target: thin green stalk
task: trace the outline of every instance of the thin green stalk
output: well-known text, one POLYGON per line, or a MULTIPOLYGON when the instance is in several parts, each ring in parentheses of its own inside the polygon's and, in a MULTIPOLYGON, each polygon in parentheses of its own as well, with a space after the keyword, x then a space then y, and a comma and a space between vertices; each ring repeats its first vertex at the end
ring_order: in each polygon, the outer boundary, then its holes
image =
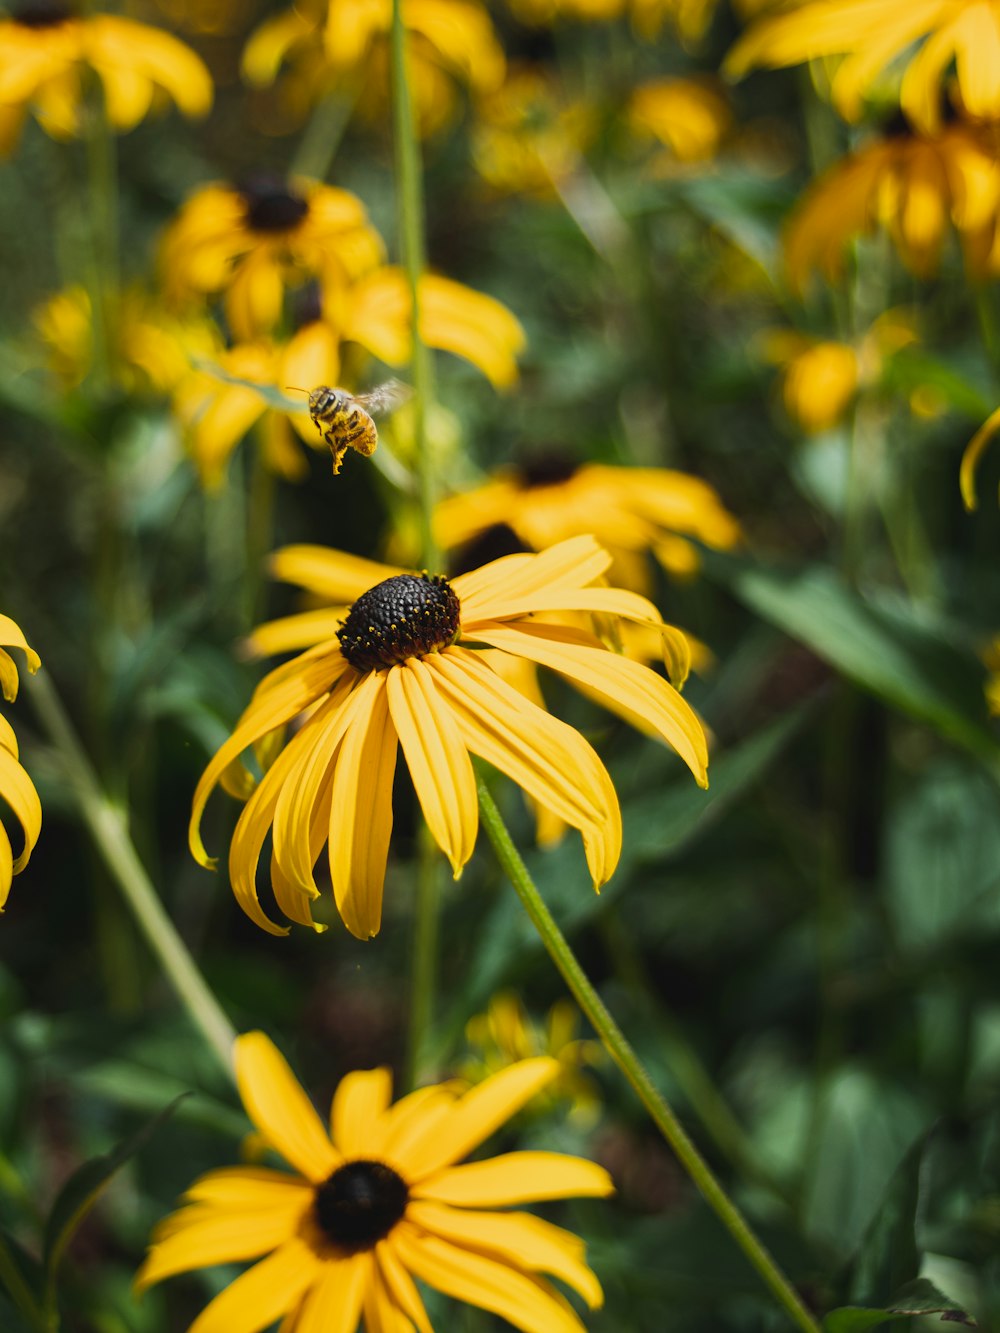
POLYGON ((85 111, 85 139, 91 234, 91 265, 90 286, 94 332, 94 374, 99 388, 107 388, 114 380, 117 357, 115 334, 116 310, 119 292, 118 181, 117 156, 114 135, 108 120, 103 92, 95 75, 85 111))
POLYGON ((693 1182, 792 1321, 803 1333, 820 1333, 820 1327, 706 1163, 598 995, 552 917, 517 850, 489 790, 481 778, 477 782, 482 821, 502 867, 509 878, 549 954, 585 1015, 693 1182))
POLYGON ((4 1239, 0 1235, 0 1283, 6 1290, 14 1303, 31 1326, 38 1333, 50 1333, 48 1326, 42 1311, 21 1273, 4 1239))
POLYGON ((426 436, 426 421, 432 393, 430 356, 420 334, 420 286, 426 263, 424 204, 420 149, 407 70, 406 34, 401 11, 401 0, 394 0, 391 42, 396 175, 402 260, 407 275, 412 311, 412 409, 414 449, 419 479, 422 562, 427 569, 437 568, 438 555, 433 529, 433 517, 437 495, 436 475, 426 436))
MULTIPOLYGON (((419 485, 421 558, 424 568, 437 570, 439 557, 432 529, 437 489, 434 465, 427 442, 426 421, 432 394, 432 370, 429 352, 421 337, 420 287, 426 264, 425 224, 421 157, 407 68, 406 35, 400 0, 393 0, 391 56, 396 174, 400 245, 411 300, 412 358, 411 362, 413 441, 419 485)), ((423 837, 420 842, 415 924, 412 960, 408 1068, 412 1079, 419 1073, 421 1051, 433 1023, 437 982, 437 947, 440 909, 439 856, 431 838, 423 837)))
POLYGON ((288 176, 302 176, 324 181, 327 177, 353 112, 361 84, 356 80, 348 84, 342 84, 331 90, 316 103, 293 158, 288 176))
POLYGON ((233 1078, 232 1051, 236 1033, 195 964, 187 948, 169 918, 143 866, 129 834, 125 812, 107 797, 53 686, 44 674, 29 679, 29 695, 41 724, 58 753, 81 816, 96 847, 177 996, 228 1075, 233 1078))

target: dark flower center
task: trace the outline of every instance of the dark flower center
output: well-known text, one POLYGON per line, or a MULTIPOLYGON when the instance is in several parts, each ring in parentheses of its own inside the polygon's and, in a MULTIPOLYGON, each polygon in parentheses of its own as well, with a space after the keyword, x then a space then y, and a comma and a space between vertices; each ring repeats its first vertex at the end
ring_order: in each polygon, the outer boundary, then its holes
POLYGON ((355 669, 362 671, 387 667, 441 650, 456 641, 460 630, 459 600, 445 578, 425 573, 418 575, 403 574, 391 577, 363 594, 353 605, 337 633, 344 656, 355 669))
POLYGON ((13 20, 23 26, 34 28, 54 27, 66 22, 74 16, 73 10, 66 4, 59 3, 55 0, 26 0, 22 4, 15 7, 12 12, 13 20))
POLYGON ((315 1220, 325 1237, 342 1249, 357 1250, 368 1248, 387 1235, 404 1214, 409 1197, 407 1185, 393 1169, 381 1162, 369 1160, 355 1160, 339 1168, 316 1190, 314 1206, 315 1220))
POLYGON ((578 463, 560 452, 553 451, 538 456, 518 466, 517 473, 522 485, 526 488, 542 487, 561 483, 569 480, 578 470, 578 463))
POLYGON ((308 200, 292 190, 280 178, 269 176, 260 176, 251 179, 240 187, 246 208, 246 224, 252 231, 268 233, 290 230, 299 224, 310 210, 308 200))

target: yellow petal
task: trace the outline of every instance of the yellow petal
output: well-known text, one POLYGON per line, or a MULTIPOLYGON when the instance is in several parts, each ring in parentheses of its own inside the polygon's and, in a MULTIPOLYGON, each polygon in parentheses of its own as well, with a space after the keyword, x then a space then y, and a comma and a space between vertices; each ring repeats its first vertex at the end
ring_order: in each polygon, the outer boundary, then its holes
POLYGON ((392 1233, 392 1244, 403 1264, 421 1280, 458 1300, 496 1313, 526 1333, 584 1333, 584 1327, 566 1302, 545 1282, 479 1253, 421 1233, 402 1222, 392 1233))
POLYGON ((981 1, 967 6, 955 19, 956 72, 963 104, 971 116, 983 120, 995 119, 1000 111, 1000 18, 995 5, 981 1))
POLYGON ((620 809, 612 783, 598 756, 578 732, 524 699, 472 653, 455 646, 428 659, 428 665, 439 675, 438 686, 451 708, 468 749, 508 775, 528 793, 582 833, 589 866, 596 888, 610 877, 619 858, 621 838, 620 809))
POLYGON ((148 1256, 134 1279, 136 1290, 140 1292, 152 1285, 176 1274, 217 1264, 250 1260, 276 1249, 296 1235, 305 1213, 312 1205, 313 1190, 300 1188, 296 1195, 278 1205, 272 1202, 263 1207, 246 1206, 239 1211, 221 1210, 211 1206, 196 1205, 181 1209, 166 1219, 166 1225, 156 1230, 148 1256))
POLYGON ((360 940, 374 936, 380 928, 383 886, 392 827, 392 791, 397 753, 397 736, 389 711, 385 674, 372 672, 361 684, 368 689, 365 705, 358 709, 344 740, 335 772, 329 829, 329 860, 335 899, 345 925, 360 940))
POLYGON ((298 613, 277 619, 258 626, 242 641, 241 647, 252 657, 273 656, 287 651, 300 650, 334 639, 346 616, 349 607, 339 606, 298 613))
POLYGON ((322 1272, 311 1291, 306 1296, 294 1326, 294 1333, 356 1333, 361 1312, 364 1293, 372 1283, 374 1258, 370 1252, 361 1252, 342 1258, 330 1254, 324 1257, 322 1272))
POLYGON ((167 33, 142 23, 109 15, 96 15, 85 22, 87 59, 102 73, 105 68, 134 69, 164 88, 185 116, 201 117, 207 114, 212 104, 212 80, 202 60, 181 41, 167 33))
POLYGON ((315 30, 316 24, 293 7, 264 21, 251 35, 244 48, 241 59, 241 73, 244 80, 252 86, 260 88, 270 86, 276 79, 282 64, 291 47, 297 42, 310 36, 315 30))
POLYGON ((540 593, 554 592, 557 587, 582 587, 598 578, 610 565, 611 557, 592 536, 585 535, 567 539, 536 555, 514 555, 503 557, 467 574, 460 575, 452 581, 452 586, 461 603, 463 619, 473 621, 491 617, 494 603, 503 604, 540 593))
POLYGON ((15 760, 18 759, 19 753, 18 743, 13 729, 4 717, 0 714, 0 748, 6 749, 13 757, 15 760))
POLYGON ((350 603, 381 582, 404 571, 397 567, 383 564, 319 545, 298 544, 281 548, 270 555, 267 568, 274 579, 296 585, 336 603, 350 603))
POLYGON ((416 1286, 391 1244, 391 1239, 377 1243, 375 1250, 376 1263, 386 1292, 390 1299, 421 1333, 433 1333, 424 1305, 416 1286))
POLYGON ((154 89, 152 82, 143 74, 134 68, 105 65, 97 68, 103 83, 108 120, 116 128, 125 132, 135 127, 146 115, 151 105, 154 89))
POLYGON ((0 823, 0 912, 4 908, 12 885, 13 873, 13 855, 10 842, 2 823, 0 823))
POLYGON ((387 673, 388 702, 392 717, 424 816, 435 840, 448 857, 456 878, 473 853, 478 829, 478 809, 475 779, 470 758, 457 723, 435 688, 435 678, 423 661, 413 659, 387 673))
MULTIPOLYGON (((341 1157, 334 1148, 317 1113, 277 1048, 263 1032, 251 1032, 238 1037, 235 1044, 235 1062, 238 1087, 248 1115, 265 1139, 306 1178, 317 1183, 326 1179, 341 1163, 341 1157)), ((283 1311, 277 1310, 271 1319, 283 1311)))
POLYGON ((462 616, 463 634, 471 635, 480 618, 487 620, 503 620, 548 611, 583 611, 591 614, 602 613, 618 616, 659 627, 663 624, 659 611, 648 599, 636 593, 617 588, 585 587, 573 589, 558 587, 549 592, 541 592, 511 600, 506 605, 499 598, 490 604, 489 614, 473 619, 467 615, 462 616))
POLYGON ((191 1202, 234 1211, 272 1208, 281 1209, 294 1208, 296 1203, 305 1204, 313 1197, 312 1187, 300 1178, 281 1171, 258 1167, 237 1166, 213 1170, 198 1178, 185 1193, 185 1199, 191 1202))
POLYGON ((363 1157, 374 1150, 372 1146, 372 1133, 391 1103, 392 1074, 388 1066, 375 1069, 351 1072, 344 1076, 335 1091, 331 1109, 331 1136, 336 1147, 346 1157, 363 1157))
POLYGON ((324 1263, 312 1248, 299 1239, 293 1239, 239 1277, 219 1294, 192 1323, 188 1333, 259 1333, 288 1311, 322 1272, 324 1263))
POLYGON ((977 507, 977 499, 975 485, 975 473, 980 459, 986 447, 1000 428, 1000 406, 987 419, 970 441, 963 455, 960 470, 960 484, 963 500, 967 509, 971 511, 977 507))
POLYGON ((40 834, 42 819, 42 809, 36 790, 26 771, 6 747, 0 747, 0 794, 10 807, 22 828, 24 837, 23 849, 13 863, 13 874, 20 873, 26 865, 40 834))
MULTIPOLYGON (((14 620, 5 615, 0 615, 0 645, 18 648, 24 652, 28 671, 33 674, 40 668, 41 661, 38 655, 29 645, 23 633, 14 620)), ((5 682, 4 695, 11 702, 16 696, 16 670, 13 693, 8 693, 5 682)))
POLYGON ((381 1142, 377 1146, 378 1157, 395 1168, 402 1177, 407 1178, 410 1145, 427 1134, 432 1124, 442 1126, 457 1097, 441 1084, 418 1089, 399 1100, 389 1108, 380 1127, 381 1142))
POLYGON ((592 1310, 603 1304, 603 1292, 595 1275, 584 1261, 585 1245, 575 1234, 526 1213, 477 1212, 453 1208, 430 1202, 417 1202, 409 1205, 406 1214, 408 1221, 432 1234, 461 1248, 467 1246, 490 1253, 495 1258, 529 1272, 543 1272, 558 1278, 577 1291, 592 1310))
POLYGON ((411 1197, 432 1199, 444 1203, 473 1208, 496 1207, 550 1199, 578 1196, 604 1197, 614 1192, 614 1185, 608 1172, 596 1164, 581 1158, 551 1152, 527 1151, 506 1154, 448 1169, 411 1187, 411 1197))
POLYGON ((579 642, 575 631, 564 627, 526 623, 480 630, 478 636, 484 642, 508 652, 527 657, 585 686, 616 712, 638 726, 652 726, 686 763, 701 787, 707 786, 708 754, 704 731, 695 713, 677 691, 648 667, 602 648, 596 648, 579 642))
POLYGON ((416 1134, 408 1146, 407 1182, 415 1184, 466 1156, 516 1113, 560 1073, 558 1061, 547 1057, 538 1057, 511 1065, 477 1085, 456 1100, 442 1122, 433 1121, 423 1135, 416 1134))
POLYGON ((228 766, 258 740, 302 712, 334 686, 348 668, 338 646, 310 650, 271 673, 262 683, 232 734, 209 763, 196 788, 189 827, 189 843, 193 856, 204 866, 211 868, 215 864, 205 850, 200 833, 201 817, 209 795, 228 766))

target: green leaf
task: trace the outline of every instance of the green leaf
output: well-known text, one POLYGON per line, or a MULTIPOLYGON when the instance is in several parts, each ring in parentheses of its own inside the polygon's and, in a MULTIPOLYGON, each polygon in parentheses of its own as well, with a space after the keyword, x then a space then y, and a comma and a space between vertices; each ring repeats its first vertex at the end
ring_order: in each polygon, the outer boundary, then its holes
POLYGON ((927 1278, 919 1278, 900 1289, 885 1309, 880 1310, 858 1307, 843 1307, 828 1314, 823 1322, 824 1333, 854 1333, 917 1316, 941 1314, 942 1321, 967 1327, 978 1327, 976 1320, 940 1291, 927 1278))
POLYGON ((949 626, 922 620, 910 606, 854 592, 831 568, 814 566, 796 570, 760 566, 713 551, 703 551, 705 572, 727 587, 748 608, 806 646, 855 684, 898 710, 927 723, 944 736, 995 763, 1000 759, 1000 747, 990 732, 984 694, 985 668, 972 651, 962 646, 949 626))
POLYGON ((182 1100, 187 1096, 184 1092, 111 1152, 86 1162, 70 1177, 57 1196, 46 1223, 43 1245, 43 1264, 48 1295, 54 1288, 56 1275, 67 1246, 78 1228, 104 1189, 118 1170, 142 1149, 164 1123, 172 1116, 182 1100))

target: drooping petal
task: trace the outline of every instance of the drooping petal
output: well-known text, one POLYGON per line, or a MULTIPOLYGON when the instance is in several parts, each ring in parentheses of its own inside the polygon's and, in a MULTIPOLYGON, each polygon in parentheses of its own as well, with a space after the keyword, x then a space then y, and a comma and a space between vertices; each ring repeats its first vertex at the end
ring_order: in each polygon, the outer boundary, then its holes
POLYGON ((378 1134, 378 1123, 385 1114, 391 1101, 392 1077, 390 1068, 380 1067, 375 1069, 350 1072, 341 1079, 334 1095, 331 1111, 331 1136, 336 1147, 346 1157, 361 1157, 378 1150, 373 1146, 378 1134))
POLYGON ((13 862, 13 874, 20 873, 27 864, 41 831, 42 813, 41 804, 34 786, 26 771, 6 747, 0 747, 0 794, 10 807, 22 827, 24 838, 21 854, 13 862))
POLYGON ((482 641, 505 651, 528 658, 584 685, 618 713, 638 724, 651 725, 686 763, 701 787, 707 786, 707 746, 703 729, 692 709, 675 689, 648 667, 602 648, 579 642, 574 631, 564 627, 525 622, 516 626, 498 626, 478 631, 482 641))
POLYGON ((333 1146, 317 1113, 281 1054, 263 1032, 252 1032, 238 1036, 235 1046, 235 1062, 238 1087, 248 1115, 269 1144, 309 1180, 318 1183, 326 1179, 342 1163, 340 1155, 333 1146))
POLYGON ((335 900, 345 925, 357 938, 368 939, 378 932, 381 919, 382 894, 392 827, 392 791, 397 752, 397 736, 389 710, 385 673, 373 672, 361 684, 368 689, 365 705, 359 709, 344 739, 335 774, 329 826, 329 860, 335 900))
POLYGON ((417 1231, 404 1222, 393 1231, 392 1242, 403 1264, 421 1280, 458 1300, 496 1313, 526 1333, 585 1333, 584 1327, 566 1301, 546 1282, 489 1257, 417 1231))
POLYGON ((470 1247, 490 1253, 493 1257, 529 1272, 545 1273, 558 1278, 577 1291, 592 1310, 603 1304, 603 1292, 595 1275, 585 1262, 585 1245, 576 1235, 527 1213, 476 1212, 428 1202, 418 1202, 408 1206, 406 1215, 409 1222, 460 1248, 470 1247))
POLYGON ((596 888, 611 876, 621 854, 621 812, 612 782, 596 753, 578 732, 527 701, 500 678, 476 654, 455 646, 425 660, 436 674, 438 687, 454 714, 468 749, 511 777, 522 789, 582 833, 589 866, 596 888))
POLYGON ((421 1333, 433 1333, 424 1305, 416 1286, 392 1245, 391 1237, 376 1246, 375 1257, 379 1272, 386 1291, 394 1303, 421 1333))
POLYGON ((435 687, 435 676, 422 660, 412 659, 387 673, 387 698, 392 717, 424 816, 435 840, 449 858, 456 879, 472 854, 478 829, 478 810, 475 780, 469 755, 457 723, 435 687))
POLYGON ((256 741, 302 712, 331 689, 348 668, 338 646, 321 645, 280 668, 262 682, 229 739, 223 744, 207 766, 196 788, 189 827, 189 845, 196 860, 208 868, 215 868, 215 859, 209 857, 201 838, 200 829, 201 817, 211 792, 228 766, 256 741), (282 672, 281 680, 269 687, 267 682, 282 672))
POLYGON ((343 1258, 331 1255, 324 1257, 322 1271, 311 1291, 306 1295, 294 1326, 295 1333, 356 1333, 364 1295, 372 1280, 373 1260, 371 1253, 363 1251, 343 1258))
POLYGON ((557 1076, 560 1070, 559 1062, 549 1057, 537 1057, 511 1065, 477 1085, 456 1100, 443 1120, 432 1119, 423 1134, 415 1134, 408 1147, 407 1182, 415 1184, 445 1167, 462 1159, 532 1099, 537 1093, 557 1076))
POLYGON ((260 1333, 295 1305, 303 1294, 322 1272, 324 1262, 310 1246, 297 1238, 288 1241, 221 1291, 192 1323, 188 1333, 260 1333))
MULTIPOLYGON (((39 655, 30 647, 23 633, 14 620, 5 615, 0 615, 0 645, 7 647, 16 647, 23 651, 25 655, 28 670, 32 675, 39 669, 41 662, 39 655)), ((17 683, 15 670, 13 689, 13 693, 8 693, 8 682, 3 677, 4 691, 4 696, 10 703, 16 696, 17 683)))
POLYGON ((497 1207, 567 1197, 605 1197, 613 1192, 615 1186, 605 1168, 584 1159, 551 1152, 526 1151, 506 1154, 446 1169, 411 1186, 411 1196, 469 1208, 497 1207))

